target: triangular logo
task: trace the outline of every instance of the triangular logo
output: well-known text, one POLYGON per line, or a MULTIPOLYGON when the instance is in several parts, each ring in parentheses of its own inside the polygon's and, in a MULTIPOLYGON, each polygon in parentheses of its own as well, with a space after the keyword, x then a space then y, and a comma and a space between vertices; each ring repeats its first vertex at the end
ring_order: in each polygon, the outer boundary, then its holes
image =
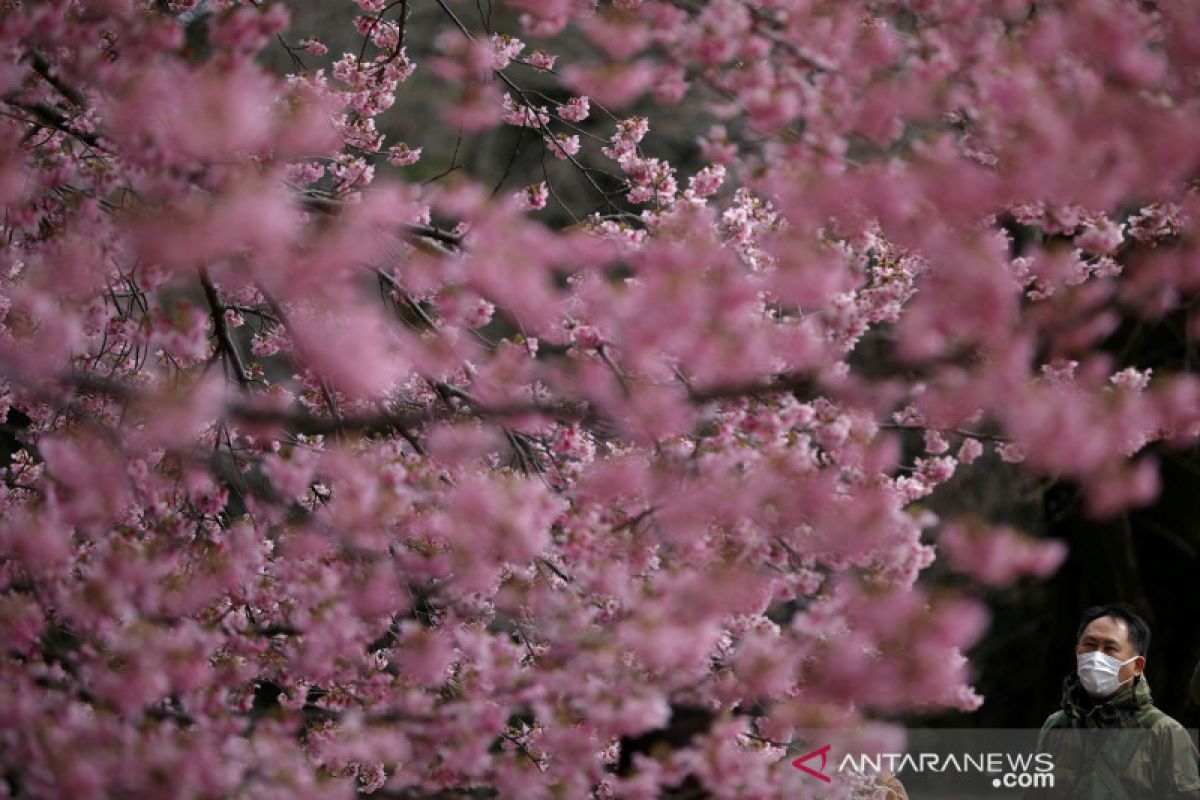
POLYGON ((828 744, 792 761, 793 766, 803 771, 828 783, 832 782, 830 777, 823 773, 827 763, 828 753, 832 746, 828 744), (804 763, 817 756, 820 756, 821 762, 820 771, 815 770, 804 763))

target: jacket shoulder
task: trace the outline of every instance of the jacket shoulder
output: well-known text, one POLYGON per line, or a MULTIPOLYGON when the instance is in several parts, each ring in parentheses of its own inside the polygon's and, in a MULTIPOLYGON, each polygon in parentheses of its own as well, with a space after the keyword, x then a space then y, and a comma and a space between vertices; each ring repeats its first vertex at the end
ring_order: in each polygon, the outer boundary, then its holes
POLYGON ((1068 718, 1064 711, 1059 710, 1051 713, 1043 724, 1040 730, 1044 731, 1056 728, 1068 727, 1068 718))
POLYGON ((1182 724, 1159 709, 1152 705, 1138 714, 1138 722, 1140 727, 1154 731, 1185 730, 1182 724))
POLYGON ((1194 798, 1200 797, 1200 755, 1191 732, 1175 719, 1160 711, 1157 719, 1147 727, 1156 743, 1157 754, 1165 773, 1166 796, 1194 798))

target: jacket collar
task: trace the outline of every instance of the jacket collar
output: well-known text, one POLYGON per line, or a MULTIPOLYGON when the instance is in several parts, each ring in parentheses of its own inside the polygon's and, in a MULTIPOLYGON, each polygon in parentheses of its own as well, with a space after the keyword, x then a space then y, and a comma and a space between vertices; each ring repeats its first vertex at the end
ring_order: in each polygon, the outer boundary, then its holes
POLYGON ((1152 705, 1152 699, 1148 683, 1140 674, 1111 697, 1101 701, 1093 700, 1083 687, 1076 673, 1070 673, 1064 682, 1062 701, 1062 710, 1077 726, 1094 727, 1119 727, 1136 724, 1135 719, 1139 712, 1152 705))

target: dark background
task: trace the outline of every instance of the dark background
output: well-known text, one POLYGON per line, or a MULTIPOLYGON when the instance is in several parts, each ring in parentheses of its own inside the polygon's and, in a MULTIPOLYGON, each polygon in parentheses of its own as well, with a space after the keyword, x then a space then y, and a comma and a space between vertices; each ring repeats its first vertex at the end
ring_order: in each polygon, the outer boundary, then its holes
MULTIPOLYGON (((1200 727, 1200 708, 1189 699, 1188 683, 1200 657, 1200 594, 1197 589, 1200 572, 1200 447, 1178 449, 1149 445, 1160 464, 1162 490, 1155 504, 1103 520, 1087 516, 1078 488, 1070 484, 1034 478, 988 454, 936 492, 929 505, 940 513, 977 512, 991 520, 1006 522, 1037 535, 1063 539, 1071 552, 1057 574, 1045 582, 1026 581, 986 596, 994 618, 988 634, 969 654, 976 671, 977 689, 987 700, 976 712, 910 720, 912 724, 955 727, 1022 727, 1041 724, 1059 706, 1063 678, 1075 668, 1074 637, 1081 611, 1094 605, 1123 601, 1137 608, 1153 631, 1145 671, 1156 706, 1188 727, 1200 727)), ((1145 321, 1128 314, 1124 324, 1103 346, 1124 364, 1154 368, 1156 374, 1194 369, 1193 343, 1184 335, 1191 317, 1186 307, 1159 321, 1145 321)))

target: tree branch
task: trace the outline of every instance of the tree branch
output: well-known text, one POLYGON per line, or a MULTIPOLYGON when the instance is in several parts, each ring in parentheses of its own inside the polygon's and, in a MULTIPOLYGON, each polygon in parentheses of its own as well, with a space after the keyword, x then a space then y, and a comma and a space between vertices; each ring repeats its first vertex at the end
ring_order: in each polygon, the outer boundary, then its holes
POLYGON ((201 268, 201 281, 210 309, 210 313, 214 326, 214 332, 218 341, 219 348, 224 354, 240 386, 247 391, 250 387, 250 382, 240 355, 233 340, 230 329, 224 315, 225 306, 218 292, 209 275, 207 268, 201 268))
POLYGON ((54 129, 73 137, 94 148, 99 148, 99 138, 93 133, 74 131, 69 126, 69 118, 59 110, 49 105, 42 103, 28 103, 18 100, 11 94, 4 97, 4 102, 35 117, 37 124, 54 129))
POLYGON ((34 71, 76 107, 82 110, 86 108, 86 98, 82 92, 59 79, 54 73, 52 65, 37 50, 31 50, 27 55, 28 60, 34 71))
POLYGON ((752 381, 712 386, 701 389, 689 388, 688 395, 691 401, 698 404, 727 399, 755 399, 787 392, 800 392, 806 395, 815 395, 818 389, 817 381, 808 373, 784 373, 764 381, 752 381))
MULTIPOLYGON (((406 223, 402 227, 410 237, 430 240, 455 248, 461 247, 463 243, 462 235, 432 226, 412 223, 406 223)), ((300 197, 303 205, 309 210, 330 215, 338 213, 344 208, 345 203, 337 198, 321 193, 309 190, 301 192, 300 197)))
MULTIPOLYGON (((463 404, 455 406, 444 404, 404 414, 393 413, 343 416, 340 421, 343 431, 355 431, 367 435, 405 429, 466 414, 480 419, 497 421, 529 415, 541 415, 564 421, 584 421, 597 416, 587 399, 572 399, 549 403, 521 402, 489 406, 459 387, 439 381, 435 386, 441 396, 459 398, 463 404)), ((294 410, 271 408, 239 401, 228 405, 224 416, 228 421, 245 425, 282 425, 294 433, 309 435, 331 435, 338 430, 339 421, 294 410)), ((807 373, 785 373, 765 381, 720 385, 688 391, 688 400, 695 404, 743 398, 760 398, 787 392, 801 392, 810 396, 818 392, 819 384, 807 373)), ((137 390, 119 381, 82 374, 67 375, 64 380, 78 391, 105 395, 127 401, 135 398, 137 390)))

